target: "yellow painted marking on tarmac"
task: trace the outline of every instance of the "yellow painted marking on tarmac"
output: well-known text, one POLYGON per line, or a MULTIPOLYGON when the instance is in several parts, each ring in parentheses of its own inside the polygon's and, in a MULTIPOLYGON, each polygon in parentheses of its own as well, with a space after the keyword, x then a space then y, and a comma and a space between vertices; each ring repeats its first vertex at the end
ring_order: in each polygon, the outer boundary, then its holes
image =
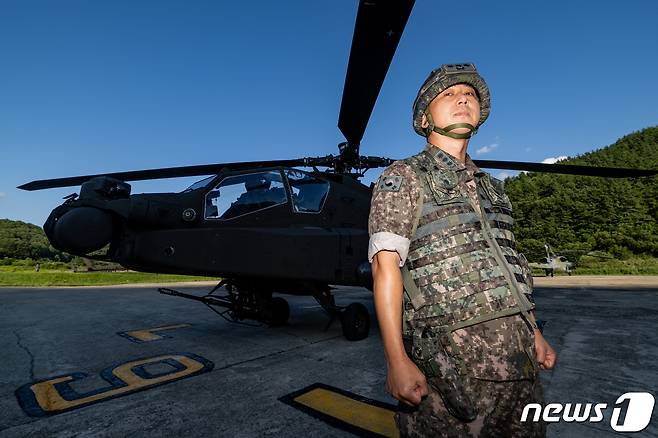
POLYGON ((74 400, 65 400, 56 388, 55 384, 74 380, 70 375, 35 384, 30 387, 41 409, 51 412, 69 409, 106 398, 115 396, 165 382, 178 379, 191 374, 203 368, 203 364, 186 356, 178 355, 165 355, 126 363, 118 366, 112 370, 113 374, 128 385, 74 400), (186 368, 170 374, 148 379, 143 378, 137 375, 132 371, 134 367, 162 361, 168 359, 173 359, 186 368))
POLYGON ((308 392, 294 398, 296 402, 349 424, 381 435, 387 437, 399 437, 399 433, 394 420, 394 412, 390 410, 365 403, 323 388, 316 388, 308 392))
POLYGON ((190 324, 178 324, 176 325, 164 326, 155 328, 138 330, 126 332, 127 335, 143 342, 147 342, 162 339, 164 338, 154 332, 190 327, 190 324))

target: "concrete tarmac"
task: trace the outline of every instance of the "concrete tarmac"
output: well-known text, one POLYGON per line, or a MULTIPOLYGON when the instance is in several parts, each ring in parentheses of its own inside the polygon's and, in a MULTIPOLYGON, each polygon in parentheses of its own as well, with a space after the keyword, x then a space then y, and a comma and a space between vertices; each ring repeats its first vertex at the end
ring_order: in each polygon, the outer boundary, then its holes
MULTIPOLYGON (((138 437, 142 436, 229 437, 325 437, 367 435, 364 430, 373 430, 365 418, 390 418, 387 406, 396 402, 384 392, 385 364, 370 291, 345 287, 336 292, 337 304, 361 302, 369 309, 372 319, 370 337, 357 343, 344 340, 338 320, 325 330, 328 318, 312 297, 286 297, 292 310, 289 325, 280 328, 256 327, 228 323, 199 302, 159 294, 153 287, 125 287, 0 289, 0 350, 3 356, 0 378, 0 437, 138 437), (279 400, 290 393, 309 394, 292 400, 312 400, 314 384, 327 385, 336 391, 314 394, 319 407, 299 409, 279 400), (331 420, 337 415, 352 416, 343 422, 331 420), (344 402, 342 413, 331 409, 344 402), (345 427, 346 422, 362 428, 345 427)), ((547 321, 545 336, 559 354, 557 368, 542 373, 546 403, 606 403, 603 422, 555 422, 548 426, 548 437, 612 437, 626 435, 612 430, 611 417, 617 398, 626 392, 647 392, 658 396, 658 288, 595 288, 580 287, 536 288, 537 316, 547 321)), ((633 437, 658 437, 658 409, 654 409, 650 424, 633 437)), ((184 285, 178 289, 201 296, 209 287, 184 285)), ((615 424, 623 424, 624 412, 639 411, 633 402, 621 405, 622 415, 615 424)))

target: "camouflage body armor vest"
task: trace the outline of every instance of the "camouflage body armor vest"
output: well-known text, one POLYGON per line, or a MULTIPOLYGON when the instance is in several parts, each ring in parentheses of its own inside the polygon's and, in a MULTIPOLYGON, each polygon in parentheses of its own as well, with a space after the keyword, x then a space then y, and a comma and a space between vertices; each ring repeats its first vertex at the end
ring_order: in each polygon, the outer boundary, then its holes
POLYGON ((421 188, 420 197, 414 230, 410 245, 408 257, 402 272, 405 289, 403 318, 405 335, 421 336, 419 332, 428 329, 447 340, 456 353, 457 349, 448 335, 455 330, 510 315, 521 314, 530 327, 535 327, 534 317, 528 313, 535 307, 531 300, 531 280, 524 255, 517 254, 512 228, 511 205, 499 181, 482 172, 475 173, 478 203, 459 190, 458 184, 468 178, 467 171, 446 160, 442 164, 427 151, 404 160, 417 174, 421 188))

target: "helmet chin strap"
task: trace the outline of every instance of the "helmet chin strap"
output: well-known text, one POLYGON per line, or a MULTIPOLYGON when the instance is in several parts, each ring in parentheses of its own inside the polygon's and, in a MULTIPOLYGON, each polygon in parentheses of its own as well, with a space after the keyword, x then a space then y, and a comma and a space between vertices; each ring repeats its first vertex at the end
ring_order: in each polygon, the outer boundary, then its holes
POLYGON ((466 123, 456 123, 447 126, 443 128, 439 128, 435 126, 431 128, 433 132, 456 139, 467 139, 472 137, 476 133, 476 129, 473 125, 466 123), (459 128, 464 128, 469 129, 469 132, 463 133, 454 133, 449 131, 459 128))
POLYGON ((426 118, 429 126, 426 130, 428 136, 432 131, 437 133, 454 139, 468 139, 472 137, 477 132, 477 128, 472 125, 468 123, 455 123, 442 128, 435 126, 431 115, 429 111, 425 111, 426 118), (469 130, 468 132, 464 133, 459 133, 449 132, 459 128, 465 128, 469 130))

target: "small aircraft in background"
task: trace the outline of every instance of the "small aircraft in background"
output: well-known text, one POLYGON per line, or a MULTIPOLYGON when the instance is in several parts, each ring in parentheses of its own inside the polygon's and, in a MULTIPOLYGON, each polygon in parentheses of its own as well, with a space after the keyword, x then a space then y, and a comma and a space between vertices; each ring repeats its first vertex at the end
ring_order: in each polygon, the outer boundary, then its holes
POLYGON ((529 263, 529 267, 544 270, 547 276, 553 277, 556 271, 561 271, 565 272, 569 275, 571 275, 574 268, 574 263, 567 260, 566 256, 556 255, 548 243, 544 245, 546 252, 546 257, 542 259, 542 263, 529 263))

